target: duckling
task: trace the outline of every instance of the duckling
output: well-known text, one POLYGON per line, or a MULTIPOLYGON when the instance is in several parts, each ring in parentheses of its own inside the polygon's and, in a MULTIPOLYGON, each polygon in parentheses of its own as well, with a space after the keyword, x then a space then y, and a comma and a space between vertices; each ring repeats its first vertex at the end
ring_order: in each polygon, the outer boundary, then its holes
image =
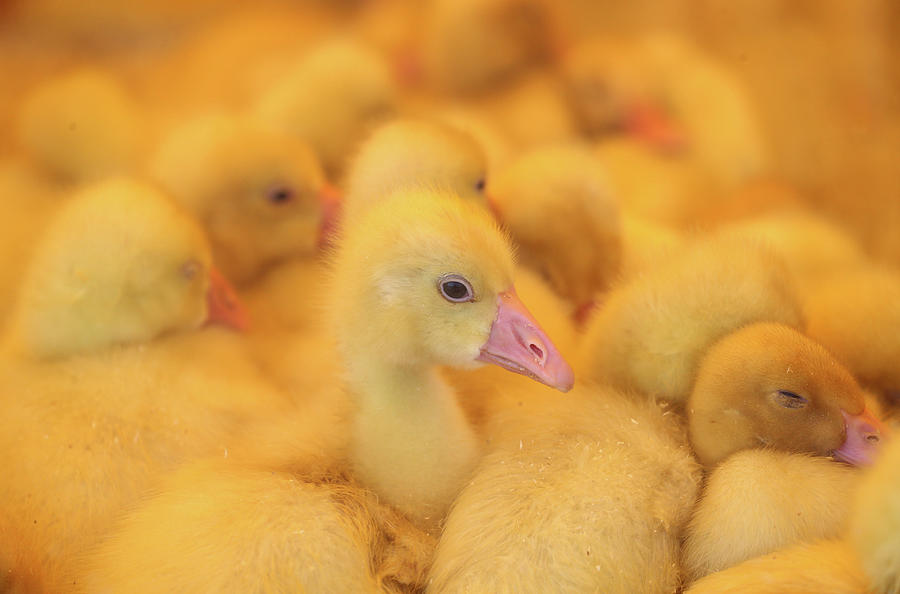
MULTIPOLYGON (((358 224, 352 221, 373 204, 399 189, 422 186, 446 188, 486 210, 491 207, 485 195, 486 166, 483 153, 470 137, 445 125, 423 120, 396 120, 378 128, 360 149, 345 181, 346 194, 343 201, 345 224, 349 229, 358 224)), ((576 333, 569 317, 572 308, 537 276, 518 266, 515 274, 518 290, 550 330, 560 351, 567 356, 576 352, 576 333)), ((446 370, 447 377, 460 391, 462 401, 471 420, 483 421, 486 412, 500 406, 503 399, 498 388, 510 383, 524 384, 499 369, 488 367, 476 370, 446 370), (499 396, 497 404, 489 401, 499 396)))
POLYGON ((597 591, 621 593, 674 591, 679 584, 678 557, 680 536, 696 497, 700 481, 700 470, 685 444, 682 426, 676 416, 653 403, 636 401, 611 389, 580 385, 563 402, 531 401, 504 411, 510 428, 496 441, 454 503, 443 530, 429 574, 429 591, 440 592, 580 592, 597 591))
POLYGON ((228 278, 239 285, 252 284, 274 266, 293 257, 306 256, 315 253, 319 229, 323 224, 323 209, 327 217, 335 208, 335 191, 327 184, 317 157, 307 146, 289 137, 265 130, 245 119, 222 112, 210 112, 189 120, 176 129, 163 141, 150 163, 151 176, 200 222, 209 234, 217 264, 228 278))
POLYGON ((293 68, 289 70, 260 95, 253 113, 266 127, 295 136, 309 145, 319 158, 329 179, 337 179, 344 169, 346 157, 371 127, 396 110, 396 93, 388 68, 373 51, 349 40, 336 39, 317 45, 293 68))
POLYGON ((738 221, 722 226, 719 231, 741 237, 754 237, 768 244, 782 256, 791 274, 799 285, 809 287, 839 271, 857 268, 866 263, 867 259, 860 245, 844 230, 820 216, 805 211, 786 211, 772 213, 738 221))
POLYGON ((848 521, 849 530, 832 539, 794 545, 750 560, 707 576, 693 584, 687 592, 697 594, 725 592, 800 593, 825 591, 843 594, 884 593, 897 591, 899 585, 897 565, 897 517, 895 504, 899 447, 897 440, 889 440, 874 466, 862 475, 851 502, 848 521))
POLYGON ((643 275, 632 278, 608 293, 602 306, 589 321, 581 344, 579 369, 586 377, 655 398, 683 404, 690 394, 697 368, 706 350, 719 339, 741 326, 758 321, 773 321, 796 327, 802 326, 801 309, 783 264, 772 251, 754 242, 719 236, 700 238, 661 266, 656 266, 643 275))
POLYGON ((83 67, 50 78, 37 85, 23 100, 17 123, 17 132, 20 144, 31 158, 47 175, 58 183, 72 185, 97 180, 107 176, 135 172, 143 152, 144 135, 141 111, 119 82, 109 74, 101 70, 83 67))
POLYGON ((355 474, 382 497, 418 523, 435 526, 477 461, 478 442, 451 392, 432 367, 436 364, 471 368, 476 360, 493 363, 566 391, 572 386, 572 371, 512 290, 513 267, 510 249, 482 209, 422 191, 410 191, 381 204, 355 228, 360 230, 347 237, 335 261, 336 310, 343 311, 335 327, 339 351, 348 366, 345 375, 349 391, 356 395, 359 408, 354 423, 350 458, 355 474), (404 396, 412 386, 418 386, 415 402, 404 396), (415 229, 403 230, 410 220, 416 220, 415 229), (377 304, 381 309, 377 318, 372 310, 377 304), (427 320, 409 315, 419 311, 427 320), (379 259, 386 264, 373 269, 379 259), (388 360, 378 361, 382 352, 388 360))
POLYGON ((0 375, 5 410, 0 450, 5 477, 0 489, 2 559, 12 567, 13 581, 35 579, 48 591, 60 591, 71 582, 76 557, 99 540, 118 512, 152 486, 157 473, 195 455, 227 454, 228 439, 259 409, 270 411, 281 407, 285 398, 264 381, 241 346, 230 334, 198 327, 206 321, 221 321, 238 328, 247 323, 233 292, 212 267, 209 247, 197 225, 155 190, 123 178, 88 187, 71 198, 52 221, 34 255, 20 293, 17 309, 4 336, 0 375))
MULTIPOLYGON (((370 567, 358 540, 366 535, 366 520, 341 507, 344 479, 346 471, 420 527, 434 529, 477 462, 480 445, 447 384, 438 376, 436 365, 473 366, 489 362, 566 391, 573 386, 573 373, 518 298, 512 285, 512 250, 487 213, 459 197, 421 189, 402 191, 371 207, 355 225, 343 234, 334 257, 331 301, 337 348, 342 360, 343 387, 354 401, 345 468, 305 468, 295 462, 292 444, 302 440, 297 431, 285 431, 286 443, 264 447, 263 460, 246 455, 247 467, 177 479, 174 487, 148 500, 105 545, 88 579, 91 589, 122 589, 138 592, 181 590, 190 585, 214 584, 224 591, 317 589, 332 584, 354 584, 353 591, 367 591, 370 567), (313 517, 301 507, 306 497, 325 498, 329 492, 333 505, 315 504, 325 518, 313 517), (222 581, 237 562, 242 565, 240 580, 222 581), (237 519, 237 529, 215 512, 220 509, 237 519)), ((302 415, 287 423, 305 426, 302 415)))
POLYGON ((443 188, 487 207, 485 192, 487 165, 485 153, 470 135, 438 121, 398 119, 377 127, 359 148, 344 181, 343 217, 351 221, 374 203, 394 191, 405 186, 426 185, 443 188))
POLYGON ((890 408, 896 405, 896 400, 900 393, 900 375, 896 363, 900 354, 900 344, 894 331, 900 321, 900 275, 893 269, 866 266, 833 275, 805 294, 804 307, 807 319, 806 332, 829 349, 862 383, 888 399, 890 408))
POLYGON ((603 172, 589 151, 579 146, 554 146, 533 150, 522 155, 492 179, 489 189, 494 210, 515 239, 523 263, 544 275, 559 294, 578 307, 592 301, 595 294, 604 291, 619 273, 623 248, 619 208, 603 172))
POLYGON ((792 328, 778 324, 756 323, 731 333, 711 347, 702 361, 687 406, 690 442, 700 462, 713 468, 687 531, 683 561, 688 578, 694 579, 798 542, 838 536, 845 528, 856 479, 853 469, 824 458, 828 456, 854 464, 870 464, 879 449, 884 427, 866 408, 864 394, 851 375, 821 346, 792 328))

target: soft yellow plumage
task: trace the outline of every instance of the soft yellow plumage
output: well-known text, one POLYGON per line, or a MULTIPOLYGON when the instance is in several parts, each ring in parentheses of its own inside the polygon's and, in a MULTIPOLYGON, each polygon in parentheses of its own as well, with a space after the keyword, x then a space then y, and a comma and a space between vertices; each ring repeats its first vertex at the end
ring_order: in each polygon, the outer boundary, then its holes
POLYGON ((4 411, 0 456, 5 478, 0 489, 3 511, 0 527, 3 563, 11 565, 13 583, 34 579, 48 591, 61 591, 71 583, 77 558, 98 541, 120 512, 153 485, 158 473, 196 455, 227 456, 230 440, 259 409, 271 411, 280 407, 284 397, 266 385, 233 335, 212 328, 196 331, 207 316, 207 291, 210 285, 210 251, 198 227, 164 197, 135 181, 118 180, 91 187, 72 199, 50 225, 31 265, 14 325, 10 326, 1 362, 4 411))
POLYGON ((580 370, 586 377, 607 382, 626 390, 635 390, 648 396, 683 403, 689 394, 698 365, 707 348, 720 338, 743 325, 759 321, 773 321, 795 326, 802 324, 800 308, 783 265, 765 246, 717 236, 700 240, 673 258, 611 291, 588 325, 582 342, 580 370))

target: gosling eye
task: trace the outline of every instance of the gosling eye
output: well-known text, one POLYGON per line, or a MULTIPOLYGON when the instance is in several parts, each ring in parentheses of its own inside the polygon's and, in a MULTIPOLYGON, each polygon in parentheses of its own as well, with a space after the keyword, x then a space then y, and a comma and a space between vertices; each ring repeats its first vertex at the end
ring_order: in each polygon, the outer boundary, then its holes
POLYGON ((469 282, 463 276, 456 274, 446 274, 439 278, 438 283, 438 288, 441 295, 445 300, 455 303, 469 302, 474 301, 474 292, 469 282))
POLYGON ((292 202, 295 196, 295 192, 291 187, 284 185, 278 185, 270 188, 266 193, 266 198, 271 204, 280 205, 292 202))
POLYGON ((774 395, 774 400, 782 407, 790 409, 798 409, 806 407, 809 401, 804 397, 790 391, 784 390, 779 390, 774 395))
POLYGON ((474 188, 475 186, 476 191, 480 193, 483 193, 486 186, 486 179, 483 177, 476 182, 474 188))
POLYGON ((190 281, 198 276, 202 269, 202 265, 198 260, 191 259, 182 264, 179 271, 181 275, 185 280, 190 281))

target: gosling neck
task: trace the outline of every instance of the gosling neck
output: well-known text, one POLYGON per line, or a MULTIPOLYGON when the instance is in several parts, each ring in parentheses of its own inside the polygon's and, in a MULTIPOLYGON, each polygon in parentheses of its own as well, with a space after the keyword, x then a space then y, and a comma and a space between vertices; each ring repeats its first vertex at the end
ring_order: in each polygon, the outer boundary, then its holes
POLYGON ((447 509, 476 465, 479 449, 476 437, 452 391, 439 375, 435 366, 421 363, 407 364, 391 364, 371 358, 357 358, 348 370, 347 384, 357 403, 350 450, 355 473, 360 480, 426 530, 436 530, 447 509))

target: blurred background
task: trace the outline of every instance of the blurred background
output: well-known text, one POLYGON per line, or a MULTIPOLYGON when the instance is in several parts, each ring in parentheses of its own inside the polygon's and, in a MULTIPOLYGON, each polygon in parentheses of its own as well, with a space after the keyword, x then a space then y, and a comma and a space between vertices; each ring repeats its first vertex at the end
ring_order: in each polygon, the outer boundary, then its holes
MULTIPOLYGON (((28 122, 28 97, 42 83, 77 68, 96 68, 112 74, 139 111, 141 144, 150 148, 174 123, 210 106, 249 111, 311 50, 338 34, 370 48, 387 66, 397 90, 392 108, 409 114, 447 105, 464 106, 501 131, 513 149, 574 136, 589 139, 623 124, 606 122, 596 106, 615 101, 617 89, 659 98, 685 117, 680 129, 637 121, 664 145, 679 145, 687 129, 687 146, 700 147, 702 134, 752 137, 752 155, 736 155, 741 174, 725 173, 713 196, 753 181, 775 182, 852 232, 877 259, 900 263, 900 3, 884 0, 731 0, 681 0, 621 2, 606 0, 426 0, 309 1, 163 0, 0 0, 0 158, 13 158, 38 143, 28 122), (751 114, 752 124, 737 121, 716 107, 733 101, 751 114), (730 90, 716 90, 716 79, 733 80, 730 90), (586 108, 584 93, 593 97, 586 108)), ((711 159, 731 156, 712 138, 711 159)), ((338 179, 341 165, 330 166, 325 157, 326 172, 338 179)))

